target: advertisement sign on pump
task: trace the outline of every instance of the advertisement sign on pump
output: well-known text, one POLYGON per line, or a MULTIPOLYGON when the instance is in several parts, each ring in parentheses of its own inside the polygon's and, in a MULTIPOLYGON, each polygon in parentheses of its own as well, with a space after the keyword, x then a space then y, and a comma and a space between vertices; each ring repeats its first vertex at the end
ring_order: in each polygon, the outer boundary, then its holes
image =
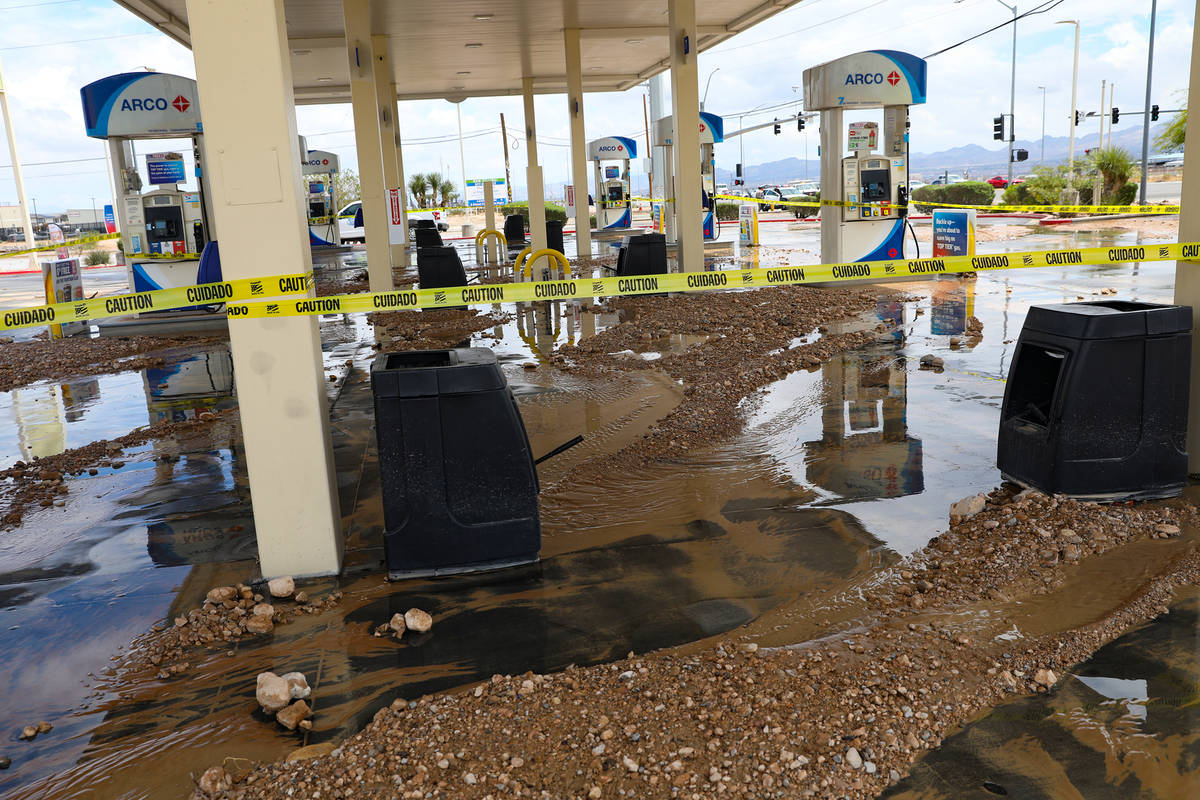
MULTIPOLYGON (((49 304, 79 300, 84 298, 79 258, 60 258, 41 262, 46 299, 49 304)), ((52 338, 58 338, 84 330, 86 323, 79 322, 53 323, 50 326, 52 338)))
POLYGON ((104 207, 104 216, 106 233, 111 234, 116 232, 117 228, 114 209, 111 204, 106 204, 104 207))
POLYGON ((175 185, 186 180, 182 153, 166 152, 164 153, 151 153, 146 156, 147 172, 150 184, 157 185, 175 185))

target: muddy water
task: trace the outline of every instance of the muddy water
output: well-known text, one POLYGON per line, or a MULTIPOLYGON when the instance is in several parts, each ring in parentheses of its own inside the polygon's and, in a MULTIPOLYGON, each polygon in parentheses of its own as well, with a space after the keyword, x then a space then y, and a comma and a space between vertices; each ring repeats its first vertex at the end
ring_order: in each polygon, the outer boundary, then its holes
MULTIPOLYGON (((176 447, 176 464, 154 463, 153 447, 133 456, 124 471, 86 479, 88 506, 72 503, 56 525, 48 512, 21 529, 20 562, 7 539, 0 552, 7 601, 0 613, 0 641, 10 657, 0 663, 0 680, 19 699, 0 710, 0 730, 48 718, 56 730, 35 742, 2 745, 14 768, 0 774, 0 791, 46 797, 103 795, 168 796, 189 786, 187 774, 229 757, 273 759, 304 743, 334 740, 359 728, 385 703, 488 678, 493 672, 543 671, 701 639, 833 591, 854 592, 943 526, 948 502, 994 485, 994 428, 1011 346, 1029 303, 1067 299, 1058 274, 1035 280, 1023 272, 1019 302, 1008 291, 1014 275, 942 282, 930 287, 937 299, 880 304, 876 316, 896 326, 884 341, 783 380, 744 407, 750 422, 743 436, 675 462, 639 467, 581 486, 565 480, 573 464, 620 449, 675 407, 681 387, 651 370, 591 382, 527 364, 619 320, 563 302, 525 309, 473 340, 494 348, 515 391, 537 455, 582 432, 586 443, 543 465, 543 560, 538 566, 496 575, 391 584, 382 581, 381 516, 367 369, 372 332, 362 317, 326 318, 322 324, 326 368, 341 379, 330 386, 339 488, 348 540, 341 609, 280 627, 272 639, 194 656, 189 674, 164 685, 148 670, 106 668, 121 646, 156 622, 199 604, 208 587, 253 577, 253 531, 237 432, 176 447), (264 669, 305 671, 315 688, 316 728, 306 737, 284 734, 253 712, 253 676, 264 669), (373 626, 416 604, 438 619, 433 634, 401 643, 369 635, 373 626), (972 313, 985 321, 984 336, 950 350, 972 313), (928 351, 947 358, 945 373, 918 371, 916 361, 928 351), (44 562, 52 573, 32 575, 19 570, 44 562)), ((137 392, 158 385, 138 374, 114 377, 82 417, 118 434, 145 420, 125 415, 137 392)), ((1159 271, 1106 272, 1103 280, 1154 300, 1167 265, 1159 271)), ((699 345, 698 340, 672 336, 628 357, 643 358, 699 345)), ((779 637, 814 628, 823 609, 812 609, 805 627, 786 628, 779 637)), ((65 441, 83 441, 71 426, 64 406, 65 441)))
POLYGON ((915 766, 911 775, 883 796, 896 800, 984 799, 1005 796, 1032 800, 1076 798, 1096 800, 1135 798, 1171 800, 1200 796, 1200 702, 1197 654, 1200 650, 1200 595, 1194 590, 1165 615, 1111 642, 1059 680, 1050 695, 1012 700, 950 737, 915 766))

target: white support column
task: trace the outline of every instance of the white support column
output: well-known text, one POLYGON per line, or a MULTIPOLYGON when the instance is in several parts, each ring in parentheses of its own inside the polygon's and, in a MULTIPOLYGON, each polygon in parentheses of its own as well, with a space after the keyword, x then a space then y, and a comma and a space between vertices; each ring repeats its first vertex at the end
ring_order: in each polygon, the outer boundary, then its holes
MULTIPOLYGON (((22 169, 8 102, 8 93, 5 86, 2 68, 0 68, 0 111, 2 115, 5 135, 7 139, 14 180, 17 193, 24 239, 23 248, 37 247, 25 191, 22 169)), ((28 257, 31 269, 38 269, 37 253, 31 252, 28 257)))
MULTIPOLYGON (((395 137, 397 185, 401 189, 400 196, 401 209, 404 213, 402 225, 402 238, 405 243, 409 242, 409 223, 407 213, 407 185, 404 169, 402 143, 398 106, 394 101, 392 107, 396 112, 395 137)), ((393 259, 394 266, 408 268, 411 264, 407 243, 400 250, 400 257, 398 261, 393 259)), ((391 83, 391 95, 394 99, 397 95, 394 83, 391 83)))
MULTIPOLYGON (((188 0, 187 9, 204 123, 216 237, 221 243, 223 273, 228 280, 268 274, 312 271, 305 204, 301 193, 300 158, 283 0, 233 4, 222 0, 188 0)), ((277 319, 230 319, 229 330, 261 568, 264 577, 335 574, 341 567, 342 540, 317 319, 311 316, 277 319)))
POLYGON ((343 0, 344 27, 348 56, 351 94, 368 264, 369 287, 372 292, 389 291, 394 288, 391 263, 381 141, 380 109, 374 79, 374 61, 368 0, 343 0))
MULTIPOLYGON (((371 38, 371 45, 373 56, 373 75, 379 111, 381 152, 384 190, 400 187, 397 158, 396 135, 396 121, 397 105, 387 37, 374 34, 371 38)), ((403 245, 389 245, 390 258, 392 265, 400 265, 407 254, 407 247, 403 245)))
POLYGON ((588 202, 587 161, 580 39, 580 31, 576 28, 564 29, 564 42, 566 59, 568 111, 570 123, 572 176, 575 199, 575 222, 577 254, 581 256, 591 256, 590 212, 588 202))
POLYGON ((670 36, 670 66, 674 128, 673 146, 675 178, 674 194, 678 243, 679 271, 702 271, 704 265, 703 244, 699 128, 699 99, 695 0, 668 0, 670 36), (685 39, 689 52, 685 53, 685 39))
POLYGON ((538 161, 536 137, 536 122, 534 106, 533 77, 526 77, 522 79, 526 138, 527 170, 527 187, 529 204, 530 240, 533 253, 545 249, 547 245, 546 223, 542 170, 538 161))
MULTIPOLYGON (((820 167, 822 179, 822 197, 830 200, 845 201, 842 174, 843 140, 843 109, 836 108, 820 111, 820 167)), ((822 263, 834 263, 842 260, 840 229, 842 209, 836 206, 825 206, 820 208, 821 257, 822 263)))
MULTIPOLYGON (((1189 456, 1188 474, 1200 474, 1200 261, 1179 261, 1176 268, 1174 301, 1178 304, 1192 306, 1193 320, 1187 445, 1189 456)), ((1181 192, 1181 207, 1178 241, 1185 242, 1200 241, 1200 135, 1193 133, 1185 138, 1185 153, 1181 192)), ((1190 79, 1188 97, 1188 108, 1198 108, 1200 103, 1200 26, 1194 26, 1190 65, 1190 79)), ((1200 0, 1196 4, 1196 12, 1200 16, 1200 0)))
MULTIPOLYGON (((496 220, 494 197, 494 183, 489 179, 483 183, 484 194, 485 230, 495 230, 496 220)), ((488 236, 485 243, 486 260, 488 264, 500 264, 499 244, 494 236, 488 236)))

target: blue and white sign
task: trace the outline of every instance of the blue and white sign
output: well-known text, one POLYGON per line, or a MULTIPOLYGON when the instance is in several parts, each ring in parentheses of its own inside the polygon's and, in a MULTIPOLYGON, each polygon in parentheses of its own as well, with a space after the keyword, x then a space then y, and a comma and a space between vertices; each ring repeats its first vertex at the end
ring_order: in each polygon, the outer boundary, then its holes
POLYGON ((926 63, 924 59, 904 52, 889 50, 873 50, 853 54, 806 69, 803 74, 804 104, 805 111, 818 111, 844 107, 870 107, 923 104, 926 100, 926 63))
POLYGON ((617 136, 609 136, 588 142, 588 158, 592 160, 598 159, 603 160, 630 159, 635 158, 637 154, 636 142, 632 138, 617 136))
POLYGON ((936 257, 957 256, 973 256, 975 252, 975 225, 976 213, 974 209, 935 209, 933 213, 933 232, 932 255, 936 257))
POLYGON ((150 185, 174 185, 185 181, 185 172, 182 153, 154 153, 146 155, 147 172, 150 185))
POLYGON ((95 138, 126 137, 139 138, 180 136, 192 136, 202 131, 196 81, 187 77, 151 72, 120 73, 86 85, 80 90, 87 136, 95 138))

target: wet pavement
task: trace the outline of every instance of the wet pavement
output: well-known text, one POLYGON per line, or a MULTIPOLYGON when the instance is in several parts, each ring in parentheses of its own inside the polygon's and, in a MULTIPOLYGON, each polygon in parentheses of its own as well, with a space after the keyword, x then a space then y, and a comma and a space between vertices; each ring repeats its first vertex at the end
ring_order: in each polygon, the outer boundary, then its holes
MULTIPOLYGON (((254 577, 254 532, 237 424, 215 426, 208 438, 153 443, 128 454, 126 467, 76 479, 66 508, 42 509, 0 540, 0 683, 8 691, 0 712, 0 752, 14 761, 0 776, 0 791, 28 797, 157 796, 185 791, 189 775, 227 756, 274 760, 301 744, 328 741, 355 731, 391 700, 461 686, 499 673, 544 672, 694 641, 734 628, 807 594, 842 586, 852 590, 944 528, 949 502, 996 485, 995 434, 1012 347, 1030 304, 1088 299, 1102 287, 1116 287, 1120 298, 1170 302, 1172 262, 1069 270, 1019 271, 896 285, 912 299, 881 304, 863 326, 882 320, 895 327, 885 339, 779 381, 747 404, 747 429, 733 440, 580 487, 563 482, 571 466, 632 442, 678 403, 680 386, 654 372, 627 373, 601 383, 525 364, 620 320, 573 303, 535 304, 471 339, 496 351, 538 455, 579 433, 586 443, 541 466, 543 545, 540 564, 493 575, 388 583, 383 579, 380 494, 368 372, 374 335, 364 316, 322 319, 326 370, 341 379, 328 387, 347 551, 341 610, 302 619, 226 651, 197 652, 190 672, 165 686, 150 671, 121 663, 122 648, 152 626, 200 604, 208 588, 254 577), (314 687, 315 728, 304 738, 277 730, 254 711, 253 677, 264 669, 304 671, 314 687), (374 626, 414 605, 432 612, 437 622, 433 633, 400 643, 370 635, 374 626), (53 721, 55 730, 31 743, 15 741, 19 728, 42 719, 53 721), (926 352, 946 359, 942 373, 917 369, 926 352), (964 335, 971 315, 984 322, 982 336, 964 335)), ((172 354, 164 368, 37 384, 0 394, 0 466, 125 433, 139 425, 236 406, 229 353, 219 347, 172 354)), ((980 245, 984 252, 1136 242, 1135 234, 1031 232, 1020 239, 980 245)), ((755 256, 815 264, 817 248, 811 222, 766 226, 778 248, 755 256)), ((346 279, 366 267, 360 250, 323 265, 320 279, 346 279)), ((698 338, 674 336, 648 345, 642 359, 695 346, 698 338)), ((753 257, 738 251, 713 266, 753 257)))
POLYGON ((910 775, 882 796, 891 800, 989 800, 998 796, 1035 800, 1084 797, 1088 800, 1169 799, 1200 796, 1200 709, 1197 688, 1200 683, 1200 596, 1193 590, 1166 614, 1114 640, 1062 678, 1049 694, 1017 699, 1001 705, 950 737, 915 765, 910 775))

